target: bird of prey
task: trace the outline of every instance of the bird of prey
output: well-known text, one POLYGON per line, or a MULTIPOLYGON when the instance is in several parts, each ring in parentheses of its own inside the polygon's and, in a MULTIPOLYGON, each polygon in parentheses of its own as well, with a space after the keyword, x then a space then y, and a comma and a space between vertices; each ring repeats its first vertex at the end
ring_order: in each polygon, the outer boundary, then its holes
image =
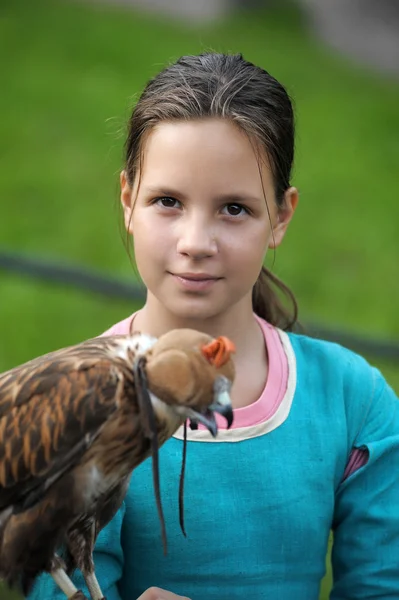
MULTIPOLYGON (((69 600, 86 598, 69 577, 74 568, 80 569, 93 600, 104 599, 95 574, 92 553, 98 533, 114 516, 124 499, 133 469, 152 454, 153 461, 153 479, 165 550, 166 538, 159 488, 158 448, 171 437, 180 426, 196 428, 202 422, 214 436, 218 433, 214 412, 222 414, 230 427, 234 418, 229 394, 235 373, 232 356, 234 344, 226 337, 215 338, 191 329, 177 329, 155 338, 137 332, 127 336, 100 337, 41 356, 0 375, 0 577, 11 586, 18 585, 26 596, 40 572, 49 572, 69 600)), ((183 476, 180 483, 180 516, 183 533, 182 500, 183 476)), ((184 470, 186 444, 184 444, 182 475, 184 470)))

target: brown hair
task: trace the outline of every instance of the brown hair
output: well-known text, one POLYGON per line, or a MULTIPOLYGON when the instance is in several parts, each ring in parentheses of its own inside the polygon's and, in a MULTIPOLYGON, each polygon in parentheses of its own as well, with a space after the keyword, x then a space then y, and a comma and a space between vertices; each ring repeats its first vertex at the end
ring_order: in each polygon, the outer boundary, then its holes
MULTIPOLYGON (((289 188, 294 155, 294 118, 292 104, 284 87, 266 71, 245 60, 241 54, 229 55, 214 53, 206 53, 196 56, 183 56, 177 62, 166 68, 148 82, 129 120, 129 129, 125 147, 125 167, 128 183, 132 186, 140 166, 144 136, 161 121, 186 120, 214 117, 229 119, 243 130, 267 156, 273 173, 276 201, 279 208, 284 206, 284 193, 289 188)), ((264 266, 253 289, 253 308, 257 315, 274 325, 290 331, 297 321, 297 303, 291 290, 264 266), (288 308, 283 300, 288 301, 288 308)))

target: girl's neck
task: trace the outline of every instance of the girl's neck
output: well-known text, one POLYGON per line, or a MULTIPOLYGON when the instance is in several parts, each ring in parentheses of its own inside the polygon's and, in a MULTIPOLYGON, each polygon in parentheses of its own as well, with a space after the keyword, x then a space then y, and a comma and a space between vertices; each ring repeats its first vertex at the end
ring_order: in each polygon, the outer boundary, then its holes
POLYGON ((144 306, 135 316, 132 329, 158 337, 170 330, 182 328, 192 328, 203 332, 215 337, 222 335, 229 337, 235 344, 237 349, 236 358, 251 352, 263 337, 262 333, 254 315, 251 303, 241 303, 232 307, 223 314, 205 320, 192 318, 184 319, 172 314, 157 303, 156 307, 149 298, 144 306))
POLYGON ((260 397, 266 382, 268 370, 268 357, 263 333, 253 313, 251 298, 248 298, 219 316, 214 318, 205 320, 195 319, 182 319, 170 313, 157 303, 148 299, 143 308, 136 314, 131 329, 158 337, 172 329, 179 328, 191 328, 207 333, 213 337, 223 335, 228 337, 234 342, 236 349, 234 356, 236 371, 236 376, 231 395, 234 409, 241 408, 253 403, 260 397))

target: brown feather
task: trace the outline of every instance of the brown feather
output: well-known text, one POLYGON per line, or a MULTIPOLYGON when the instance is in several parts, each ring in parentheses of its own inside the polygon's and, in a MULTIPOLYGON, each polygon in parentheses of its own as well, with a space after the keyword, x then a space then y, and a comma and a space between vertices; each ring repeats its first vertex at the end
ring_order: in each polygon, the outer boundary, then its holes
MULTIPOLYGON (((92 554, 97 534, 112 518, 122 503, 133 469, 152 453, 153 459, 154 486, 165 548, 166 538, 159 488, 158 449, 186 419, 184 410, 207 410, 213 401, 215 378, 222 374, 231 382, 234 376, 233 364, 223 351, 223 366, 215 364, 200 349, 213 338, 190 330, 180 330, 165 335, 157 341, 141 335, 99 338, 47 354, 0 375, 0 575, 12 584, 20 578, 25 595, 38 573, 52 570, 56 550, 62 545, 66 546, 68 568, 77 566, 87 574, 94 571, 92 554)), ((181 483, 180 501, 183 495, 183 481, 181 483)))

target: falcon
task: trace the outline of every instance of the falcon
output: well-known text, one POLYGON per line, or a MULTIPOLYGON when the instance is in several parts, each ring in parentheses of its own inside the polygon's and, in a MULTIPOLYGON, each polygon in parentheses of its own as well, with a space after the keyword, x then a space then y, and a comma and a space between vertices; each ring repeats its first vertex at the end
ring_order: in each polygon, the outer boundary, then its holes
POLYGON ((180 522, 184 535, 183 508, 183 491, 187 421, 194 430, 201 422, 214 436, 218 434, 215 413, 223 414, 229 428, 233 420, 230 392, 235 373, 233 360, 234 344, 226 337, 215 338, 191 329, 175 329, 157 338, 136 332, 126 336, 100 337, 41 356, 0 375, 0 577, 12 587, 19 585, 24 595, 28 594, 37 577, 47 571, 69 600, 86 598, 69 577, 75 568, 81 570, 92 600, 104 599, 95 573, 93 551, 98 534, 113 517, 123 502, 133 470, 148 457, 152 456, 154 488, 165 553, 166 537, 159 486, 158 449, 184 424, 183 457, 179 499, 180 522))

